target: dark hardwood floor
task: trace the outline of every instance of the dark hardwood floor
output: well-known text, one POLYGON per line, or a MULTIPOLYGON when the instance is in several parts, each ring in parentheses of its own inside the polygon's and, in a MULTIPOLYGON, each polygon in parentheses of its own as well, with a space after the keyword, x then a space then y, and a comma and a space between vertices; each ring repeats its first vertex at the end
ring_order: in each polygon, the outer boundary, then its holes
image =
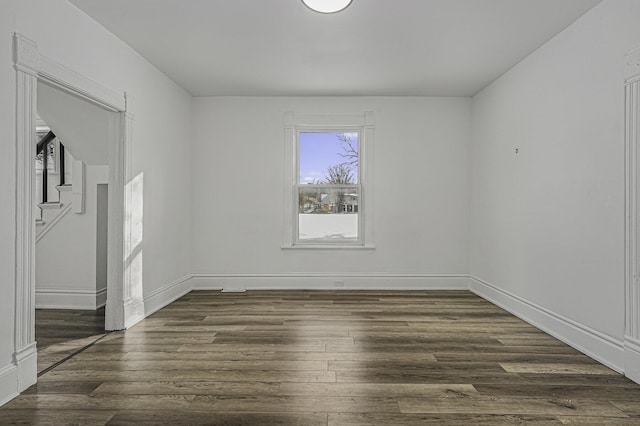
POLYGON ((199 291, 188 294, 127 331, 110 333, 100 342, 42 376, 39 383, 0 409, 0 424, 175 425, 516 425, 640 425, 640 386, 469 292, 375 292, 371 291, 311 292, 306 291, 227 293, 199 291))
POLYGON ((38 349, 38 373, 42 371, 61 360, 105 334, 105 309, 101 308, 95 311, 85 310, 69 310, 37 309, 35 313, 36 322, 35 333, 38 349))

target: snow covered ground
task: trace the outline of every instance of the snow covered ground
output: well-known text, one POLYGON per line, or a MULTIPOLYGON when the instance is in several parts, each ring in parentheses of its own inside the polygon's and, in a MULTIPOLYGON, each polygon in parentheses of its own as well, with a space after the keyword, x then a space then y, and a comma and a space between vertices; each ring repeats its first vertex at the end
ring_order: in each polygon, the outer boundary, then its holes
POLYGON ((358 214, 299 214, 299 239, 338 238, 358 238, 358 214))

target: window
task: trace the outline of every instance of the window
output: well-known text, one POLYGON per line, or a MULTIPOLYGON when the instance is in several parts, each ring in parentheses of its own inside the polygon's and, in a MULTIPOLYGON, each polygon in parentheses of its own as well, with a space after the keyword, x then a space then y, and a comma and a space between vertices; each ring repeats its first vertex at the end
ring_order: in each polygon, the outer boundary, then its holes
POLYGON ((319 131, 299 131, 298 136, 298 177, 297 191, 298 215, 297 238, 298 242, 322 242, 351 243, 360 241, 358 202, 360 190, 359 179, 359 132, 319 131))
POLYGON ((369 162, 373 135, 373 117, 370 112, 363 116, 353 117, 298 117, 288 113, 285 117, 287 163, 294 167, 287 171, 285 194, 285 248, 372 248, 371 232, 372 224, 369 162))
MULTIPOLYGON (((47 144, 47 170, 49 174, 58 174, 58 163, 57 158, 60 147, 59 148, 60 143, 57 137, 47 144)), ((35 144, 48 134, 51 128, 44 126, 36 126, 36 137, 35 144)), ((36 155, 36 162, 35 164, 36 174, 42 174, 43 166, 43 152, 36 155)))

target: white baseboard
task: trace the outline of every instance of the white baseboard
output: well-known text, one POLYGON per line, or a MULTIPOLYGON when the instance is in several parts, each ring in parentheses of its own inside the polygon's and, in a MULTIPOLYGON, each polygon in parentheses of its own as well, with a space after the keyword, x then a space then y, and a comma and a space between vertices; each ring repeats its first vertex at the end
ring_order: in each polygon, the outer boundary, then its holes
POLYGON ((220 290, 230 292, 239 292, 247 290, 468 290, 468 275, 424 274, 305 274, 301 274, 194 274, 192 280, 192 290, 220 290))
POLYGON ((57 288, 36 288, 36 309, 66 309, 89 310, 94 310, 106 304, 106 289, 98 291, 92 290, 69 289, 57 288))
POLYGON ((126 330, 146 318, 145 311, 145 306, 144 299, 141 298, 139 299, 130 298, 124 302, 124 312, 125 322, 124 326, 126 330))
POLYGON ((14 398, 19 395, 18 384, 18 373, 17 366, 13 363, 12 363, 0 369, 0 406, 5 404, 14 398))
POLYGON ((131 299, 125 302, 124 306, 126 319, 125 328, 130 328, 153 313, 163 308, 184 295, 191 291, 191 275, 187 275, 154 291, 143 299, 131 299))
POLYGON ((148 316, 173 302, 188 293, 192 290, 191 275, 187 275, 153 292, 145 298, 144 304, 145 312, 145 316, 148 316))
POLYGON ((628 336, 625 339, 625 344, 624 367, 625 376, 637 383, 640 383, 640 341, 634 339, 628 336))
POLYGON ((14 362, 17 367, 17 376, 18 392, 22 392, 32 385, 36 383, 37 379, 37 343, 33 342, 32 344, 14 353, 14 362))
POLYGON ((102 289, 101 289, 96 292, 96 309, 104 307, 106 305, 107 297, 107 289, 106 287, 102 289))
POLYGON ((562 341, 612 369, 620 373, 624 373, 624 343, 617 339, 597 331, 586 325, 570 319, 496 287, 489 283, 471 276, 469 284, 470 291, 562 341))

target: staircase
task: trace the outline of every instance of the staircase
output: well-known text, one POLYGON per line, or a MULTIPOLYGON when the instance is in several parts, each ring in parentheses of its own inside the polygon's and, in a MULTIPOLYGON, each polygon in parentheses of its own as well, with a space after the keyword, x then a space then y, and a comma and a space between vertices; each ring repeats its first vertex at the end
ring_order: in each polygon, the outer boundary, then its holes
POLYGON ((77 161, 69 154, 54 133, 48 129, 46 134, 39 128, 40 137, 37 144, 36 171, 37 176, 36 191, 36 210, 35 208, 36 238, 36 243, 70 212, 83 214, 83 178, 84 166, 81 162, 77 161), (72 165, 71 170, 66 166, 72 165), (79 205, 74 207, 74 202, 79 205))
POLYGON ((108 166, 92 164, 87 166, 68 152, 55 134, 42 122, 37 128, 38 140, 35 159, 36 179, 34 203, 35 239, 35 303, 37 309, 71 309, 94 310, 106 304, 107 270, 107 256, 108 166))
POLYGON ((71 211, 72 205, 72 194, 71 196, 72 185, 57 185, 56 189, 58 192, 58 201, 52 201, 38 204, 39 217, 36 217, 36 243, 54 226, 71 211))

